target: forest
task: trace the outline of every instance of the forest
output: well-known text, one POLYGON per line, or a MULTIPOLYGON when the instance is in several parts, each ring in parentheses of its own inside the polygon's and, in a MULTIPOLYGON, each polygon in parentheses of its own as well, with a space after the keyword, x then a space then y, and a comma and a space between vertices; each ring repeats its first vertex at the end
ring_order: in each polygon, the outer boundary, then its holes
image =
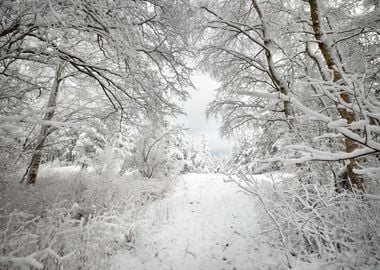
POLYGON ((380 2, 376 0, 38 0, 0 0, 0 269, 310 269, 380 269, 380 2), (206 74, 219 84, 204 114, 210 119, 218 119, 220 136, 234 142, 233 150, 223 155, 212 154, 206 136, 199 142, 177 118, 186 114, 183 105, 196 94, 193 74, 206 74))

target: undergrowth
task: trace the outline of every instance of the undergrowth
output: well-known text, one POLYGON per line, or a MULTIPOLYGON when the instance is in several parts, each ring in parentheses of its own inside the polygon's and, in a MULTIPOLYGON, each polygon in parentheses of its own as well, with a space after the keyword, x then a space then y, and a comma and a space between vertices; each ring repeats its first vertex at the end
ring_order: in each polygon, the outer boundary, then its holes
POLYGON ((238 177, 232 177, 242 188, 258 198, 258 219, 263 230, 264 241, 268 242, 278 258, 283 258, 278 267, 286 269, 380 269, 380 210, 379 197, 362 193, 348 192, 336 193, 333 186, 310 181, 303 181, 293 176, 272 176, 272 181, 264 180, 241 173, 238 177))
POLYGON ((168 187, 168 181, 160 180, 145 180, 138 176, 132 174, 121 177, 111 173, 99 175, 95 172, 81 170, 75 167, 53 168, 43 170, 39 180, 35 186, 27 188, 19 185, 16 181, 3 182, 4 188, 1 192, 0 201, 3 206, 0 210, 0 269, 109 269, 109 259, 117 250, 134 248, 134 244, 138 221, 147 204, 161 197, 168 187))

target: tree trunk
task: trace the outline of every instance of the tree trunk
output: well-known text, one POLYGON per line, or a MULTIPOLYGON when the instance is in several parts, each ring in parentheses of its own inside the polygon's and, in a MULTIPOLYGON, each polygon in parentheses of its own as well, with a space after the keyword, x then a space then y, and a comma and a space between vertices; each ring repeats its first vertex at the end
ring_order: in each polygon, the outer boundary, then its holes
MULTIPOLYGON (((333 75, 333 81, 338 82, 342 80, 342 75, 340 70, 337 64, 337 60, 333 52, 333 49, 326 39, 323 32, 318 0, 309 0, 310 10, 311 14, 312 26, 316 40, 318 41, 318 45, 321 52, 328 68, 332 71, 333 75)), ((341 183, 336 183, 336 187, 338 190, 342 189, 351 190, 354 188, 360 190, 364 190, 363 178, 359 175, 354 172, 354 170, 357 166, 357 161, 354 159, 350 159, 347 168, 347 179, 340 182, 341 183)), ((350 111, 345 108, 337 108, 338 111, 341 117, 346 120, 349 125, 356 120, 356 116, 354 112, 350 111)), ((345 149, 347 153, 353 152, 358 146, 356 142, 349 138, 345 138, 345 149)), ((349 104, 352 102, 349 94, 345 91, 341 91, 340 97, 345 103, 349 104)))
MULTIPOLYGON (((37 146, 34 152, 29 166, 23 180, 28 185, 33 185, 35 184, 39 168, 43 152, 45 140, 47 138, 50 126, 48 125, 42 125, 37 141, 37 146)), ((47 111, 44 116, 43 121, 51 121, 53 117, 55 112, 55 108, 60 84, 62 79, 61 75, 64 69, 64 63, 59 63, 56 68, 55 72, 55 76, 47 106, 47 111)))

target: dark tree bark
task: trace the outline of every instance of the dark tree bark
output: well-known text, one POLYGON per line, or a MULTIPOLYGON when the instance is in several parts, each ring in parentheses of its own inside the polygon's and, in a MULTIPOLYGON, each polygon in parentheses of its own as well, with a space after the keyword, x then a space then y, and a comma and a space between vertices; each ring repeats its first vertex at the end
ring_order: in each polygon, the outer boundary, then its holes
MULTIPOLYGON (((333 75, 333 81, 339 83, 343 84, 341 71, 338 67, 336 57, 334 56, 333 49, 330 44, 326 41, 322 25, 319 6, 318 0, 309 0, 310 10, 312 23, 312 27, 315 37, 318 42, 319 49, 329 70, 331 70, 333 75)), ((336 184, 337 190, 344 189, 352 191, 353 188, 360 190, 364 190, 363 178, 354 172, 354 170, 357 166, 357 161, 354 159, 350 159, 347 168, 347 178, 336 184)), ((346 120, 348 124, 350 124, 357 119, 354 112, 348 110, 342 107, 336 107, 341 117, 346 120)), ((358 148, 358 144, 353 140, 349 138, 345 138, 345 150, 348 154, 358 148)), ((346 92, 342 90, 340 96, 343 101, 348 104, 352 103, 351 96, 346 92)))

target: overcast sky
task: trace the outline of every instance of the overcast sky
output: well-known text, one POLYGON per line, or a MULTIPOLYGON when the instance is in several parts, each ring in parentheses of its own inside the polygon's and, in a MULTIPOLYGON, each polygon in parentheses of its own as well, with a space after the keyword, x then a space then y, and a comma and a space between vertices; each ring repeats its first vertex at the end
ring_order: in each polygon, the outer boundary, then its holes
POLYGON ((178 120, 180 123, 184 124, 184 126, 189 128, 188 132, 193 136, 196 141, 200 142, 203 134, 207 138, 211 152, 215 155, 219 155, 227 153, 231 150, 232 146, 231 142, 220 137, 218 129, 219 125, 215 119, 206 120, 205 111, 208 103, 212 101, 215 94, 215 90, 219 85, 216 81, 212 80, 208 75, 203 74, 193 75, 193 82, 197 90, 190 91, 191 97, 184 105, 184 109, 187 115, 188 116, 180 116, 178 120))

